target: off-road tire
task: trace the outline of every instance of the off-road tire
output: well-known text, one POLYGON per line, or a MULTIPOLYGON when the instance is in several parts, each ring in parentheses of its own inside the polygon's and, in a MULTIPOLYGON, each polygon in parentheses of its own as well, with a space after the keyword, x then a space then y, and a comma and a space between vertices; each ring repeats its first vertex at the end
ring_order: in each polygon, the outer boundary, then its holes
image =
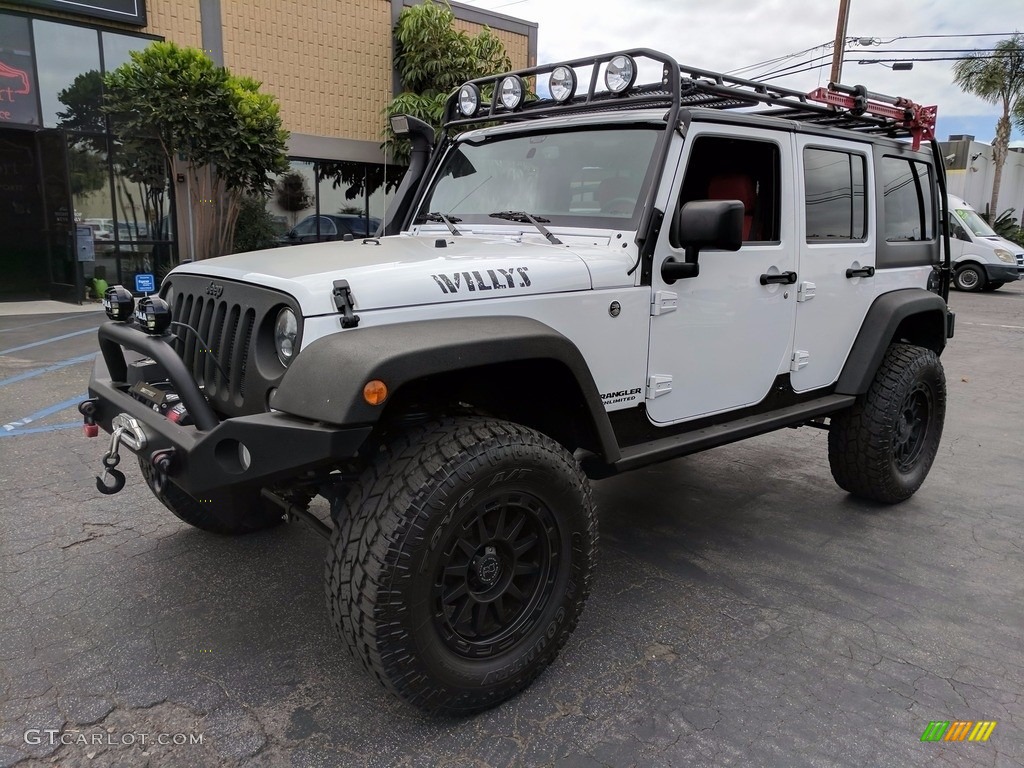
POLYGON ((575 627, 588 593, 597 543, 597 523, 589 484, 572 455, 547 436, 517 424, 478 417, 426 421, 389 438, 344 500, 346 514, 334 515, 343 522, 332 534, 324 572, 329 619, 355 656, 391 693, 432 714, 465 715, 492 707, 523 690, 555 657, 575 627))
POLYGON ((155 497, 177 517, 190 525, 208 532, 229 535, 239 535, 269 528, 283 522, 283 511, 276 505, 262 498, 256 490, 232 494, 211 494, 208 499, 196 499, 171 482, 167 482, 162 490, 158 491, 154 484, 155 470, 147 460, 139 455, 138 460, 140 469, 147 484, 155 497))
POLYGON ((828 437, 829 462, 834 479, 841 488, 857 496, 888 504, 904 501, 916 492, 928 474, 937 452, 943 426, 946 400, 945 376, 937 354, 925 348, 899 343, 889 347, 867 393, 859 397, 851 409, 832 417, 828 437))
POLYGON ((967 264, 960 267, 955 270, 953 283, 958 290, 969 292, 976 292, 984 290, 987 282, 983 269, 979 266, 974 264, 967 264))

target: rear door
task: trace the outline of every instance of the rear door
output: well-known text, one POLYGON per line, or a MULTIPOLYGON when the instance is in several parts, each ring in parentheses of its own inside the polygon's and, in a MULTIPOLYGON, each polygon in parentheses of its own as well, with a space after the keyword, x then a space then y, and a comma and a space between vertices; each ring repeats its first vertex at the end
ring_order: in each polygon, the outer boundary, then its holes
POLYGON ((793 389, 799 392, 828 386, 837 380, 865 316, 877 292, 874 275, 876 235, 872 220, 875 207, 870 144, 830 141, 825 145, 819 137, 797 134, 799 212, 799 280, 796 286, 796 312, 791 379, 793 389))

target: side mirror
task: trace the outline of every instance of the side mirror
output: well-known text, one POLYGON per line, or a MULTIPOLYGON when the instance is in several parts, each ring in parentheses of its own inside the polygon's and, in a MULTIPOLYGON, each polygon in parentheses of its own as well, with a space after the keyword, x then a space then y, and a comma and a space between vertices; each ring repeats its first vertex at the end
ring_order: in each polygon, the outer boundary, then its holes
POLYGON ((680 262, 671 256, 663 262, 661 269, 662 279, 670 285, 676 280, 699 276, 698 256, 701 249, 710 248, 733 251, 739 250, 743 242, 744 206, 740 200, 705 200, 690 202, 684 205, 674 218, 672 225, 672 241, 686 250, 685 261, 680 262))

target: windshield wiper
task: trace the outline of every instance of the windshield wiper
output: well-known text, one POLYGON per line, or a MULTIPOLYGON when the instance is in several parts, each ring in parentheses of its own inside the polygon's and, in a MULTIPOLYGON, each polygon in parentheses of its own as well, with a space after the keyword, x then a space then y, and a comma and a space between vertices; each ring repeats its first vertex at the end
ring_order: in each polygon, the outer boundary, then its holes
POLYGON ((419 221, 443 222, 454 236, 461 236, 461 232, 455 227, 455 223, 461 222, 462 219, 455 217, 451 217, 439 212, 431 212, 423 214, 419 217, 419 221))
POLYGON ((542 224, 547 223, 551 220, 540 217, 536 217, 524 211, 504 211, 489 214, 490 217, 497 218, 523 223, 529 223, 535 226, 538 231, 551 243, 557 245, 562 245, 561 241, 542 224))

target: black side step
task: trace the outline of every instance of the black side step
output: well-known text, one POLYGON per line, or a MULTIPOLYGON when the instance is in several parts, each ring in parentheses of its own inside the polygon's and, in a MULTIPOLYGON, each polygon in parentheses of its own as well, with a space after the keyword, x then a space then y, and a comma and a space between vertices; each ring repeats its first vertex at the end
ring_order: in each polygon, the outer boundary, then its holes
POLYGON ((799 425, 808 420, 835 412, 850 406, 855 402, 855 396, 833 394, 762 414, 752 415, 731 421, 622 448, 620 459, 612 464, 584 461, 584 470, 592 479, 606 477, 647 465, 687 455, 786 427, 799 425))

